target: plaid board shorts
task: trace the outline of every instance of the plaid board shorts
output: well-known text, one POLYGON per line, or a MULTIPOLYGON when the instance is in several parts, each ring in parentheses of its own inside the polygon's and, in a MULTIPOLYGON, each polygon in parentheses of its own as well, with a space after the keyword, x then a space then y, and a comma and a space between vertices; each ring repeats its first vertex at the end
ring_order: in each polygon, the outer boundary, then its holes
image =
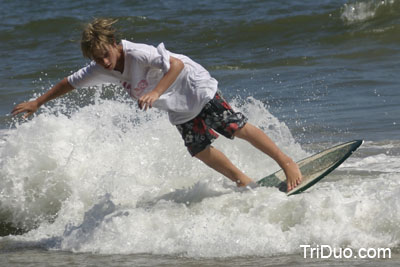
POLYGON ((188 150, 191 155, 194 156, 209 146, 218 136, 217 132, 233 140, 235 131, 244 127, 248 119, 240 112, 235 112, 222 96, 219 90, 211 101, 208 102, 197 117, 187 122, 176 126, 181 135, 188 150))

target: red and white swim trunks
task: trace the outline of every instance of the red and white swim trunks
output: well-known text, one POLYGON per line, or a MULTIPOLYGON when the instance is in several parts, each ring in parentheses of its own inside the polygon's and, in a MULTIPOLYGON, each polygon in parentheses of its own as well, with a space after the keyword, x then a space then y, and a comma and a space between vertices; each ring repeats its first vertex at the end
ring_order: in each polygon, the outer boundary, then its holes
POLYGON ((234 112, 232 108, 222 96, 219 90, 211 101, 207 103, 199 114, 194 119, 176 126, 181 134, 189 153, 193 156, 200 152, 210 145, 218 136, 217 132, 232 140, 234 137, 234 133, 245 125, 248 119, 241 112, 234 112))

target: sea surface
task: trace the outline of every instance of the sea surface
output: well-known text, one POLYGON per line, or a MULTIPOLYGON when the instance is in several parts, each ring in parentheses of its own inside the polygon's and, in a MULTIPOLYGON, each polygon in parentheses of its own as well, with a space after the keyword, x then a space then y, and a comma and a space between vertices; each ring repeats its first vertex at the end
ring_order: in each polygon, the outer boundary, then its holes
MULTIPOLYGON (((122 0, 104 1, 0 0, 0 266, 346 266, 400 266, 400 0, 375 1, 371 0, 300 0, 263 1, 259 0, 135 1, 122 0), (120 38, 153 45, 163 42, 168 50, 186 55, 206 67, 219 82, 220 90, 233 106, 248 116, 250 121, 268 134, 285 153, 298 160, 337 144, 355 139, 365 139, 364 144, 337 170, 303 194, 288 197, 274 188, 259 188, 238 193, 231 182, 189 155, 177 131, 169 122, 166 114, 157 110, 141 111, 122 89, 113 85, 78 89, 45 105, 31 119, 10 116, 13 105, 40 96, 59 80, 89 63, 81 55, 79 41, 83 25, 95 17, 117 17, 120 38), (320 257, 326 247, 346 253, 340 257, 320 257), (372 254, 380 248, 390 249, 391 254, 384 257, 372 254), (356 257, 360 248, 371 253, 369 258, 356 257)), ((276 163, 241 140, 228 140, 222 137, 213 143, 241 169, 256 180, 278 170, 276 163)))

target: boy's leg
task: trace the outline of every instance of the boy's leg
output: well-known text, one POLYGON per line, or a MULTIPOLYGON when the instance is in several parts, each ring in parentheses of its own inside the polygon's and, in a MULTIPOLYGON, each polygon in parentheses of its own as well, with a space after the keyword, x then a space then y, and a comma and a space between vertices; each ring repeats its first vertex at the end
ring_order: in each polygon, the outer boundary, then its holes
POLYGON ((205 164, 224 175, 234 182, 239 186, 245 186, 253 181, 235 166, 233 164, 222 152, 211 146, 209 146, 194 156, 199 159, 205 163, 205 164))
POLYGON ((249 142, 254 146, 275 160, 284 171, 286 175, 287 179, 287 191, 291 190, 300 184, 302 178, 301 173, 299 169, 297 164, 289 157, 283 153, 269 137, 261 130, 250 123, 246 123, 246 125, 234 133, 235 136, 243 139, 249 142))
POLYGON ((232 163, 223 153, 211 146, 212 141, 218 136, 211 128, 229 138, 238 137, 246 140, 265 153, 270 156, 284 169, 287 178, 288 192, 301 182, 301 174, 296 163, 293 162, 289 157, 282 153, 279 149, 265 133, 247 122, 247 118, 239 112, 234 111, 218 92, 213 99, 204 107, 202 111, 197 117, 190 121, 176 126, 185 141, 185 145, 188 149, 191 155, 196 157, 212 168, 236 182, 238 186, 245 186, 253 181, 237 168, 232 163))

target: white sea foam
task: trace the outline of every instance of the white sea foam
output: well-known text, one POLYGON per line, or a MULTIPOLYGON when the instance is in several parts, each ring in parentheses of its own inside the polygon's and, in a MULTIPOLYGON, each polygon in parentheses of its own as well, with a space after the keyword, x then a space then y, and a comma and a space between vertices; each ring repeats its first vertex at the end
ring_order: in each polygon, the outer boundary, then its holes
POLYGON ((394 0, 383 0, 381 1, 369 0, 367 1, 356 1, 345 4, 342 11, 341 18, 349 24, 362 22, 366 21, 375 17, 379 9, 392 6, 396 1, 394 0))
MULTIPOLYGON (((395 172, 397 161, 393 159, 385 172, 386 160, 397 155, 369 155, 361 159, 356 155, 339 171, 340 179, 327 179, 317 184, 307 193, 290 197, 272 188, 259 188, 242 193, 236 192, 232 183, 188 154, 176 129, 170 125, 166 115, 153 110, 146 113, 134 109, 129 102, 102 99, 67 116, 46 112, 6 133, 1 144, 0 195, 1 217, 21 227, 37 228, 21 236, 2 237, 0 241, 17 243, 21 246, 36 246, 52 249, 110 254, 133 253, 174 254, 196 257, 217 257, 298 253, 301 244, 328 244, 332 246, 371 247, 392 247, 399 245, 400 200, 399 173, 395 172), (374 163, 379 174, 363 176, 358 171, 368 171, 374 163)), ((265 106, 251 98, 244 101, 234 101, 234 105, 249 116, 250 121, 264 129, 285 152, 298 159, 308 155, 292 137, 287 126, 269 113, 265 106)), ((228 140, 221 137, 215 143, 237 166, 256 179, 278 170, 276 164, 242 140, 228 140)))

